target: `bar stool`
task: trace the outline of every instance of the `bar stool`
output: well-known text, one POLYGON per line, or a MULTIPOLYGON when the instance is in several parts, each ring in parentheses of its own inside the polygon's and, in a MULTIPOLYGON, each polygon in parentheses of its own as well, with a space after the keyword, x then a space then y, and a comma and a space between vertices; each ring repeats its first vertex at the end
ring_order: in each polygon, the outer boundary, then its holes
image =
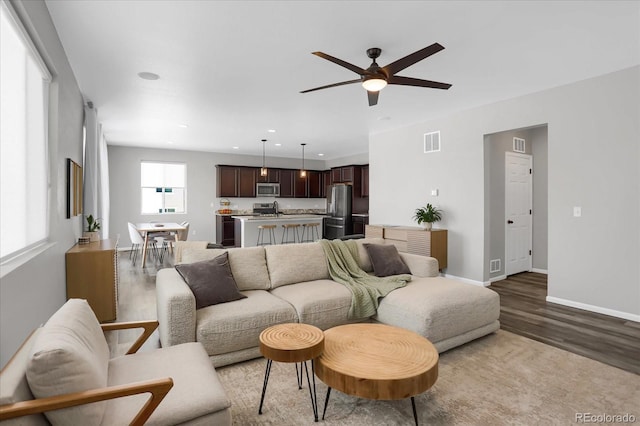
POLYGON ((258 225, 258 231, 257 246, 268 245, 272 245, 277 242, 274 229, 278 226, 276 225, 258 225), (269 237, 269 242, 264 242, 264 231, 266 230, 269 237))
POLYGON ((312 242, 316 241, 320 239, 319 231, 318 230, 320 223, 306 223, 301 225, 303 228, 302 233, 302 237, 301 242, 312 242))
POLYGON ((295 243, 300 242, 300 238, 299 233, 300 224, 283 224, 283 234, 281 244, 295 243), (291 230, 293 234, 290 238, 289 234, 289 230, 291 230))

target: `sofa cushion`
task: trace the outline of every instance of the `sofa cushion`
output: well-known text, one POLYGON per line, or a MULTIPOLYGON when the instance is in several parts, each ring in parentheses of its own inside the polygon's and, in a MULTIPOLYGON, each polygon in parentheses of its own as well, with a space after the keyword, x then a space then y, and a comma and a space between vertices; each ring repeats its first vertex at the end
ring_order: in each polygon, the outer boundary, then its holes
POLYGON ((223 304, 214 305, 196 311, 196 340, 202 344, 209 355, 221 354, 259 346, 259 334, 266 328, 272 325, 290 322, 298 322, 295 309, 287 302, 263 290, 242 291, 247 298, 223 304))
MULTIPOLYGON (((36 398, 42 398, 105 387, 107 384, 109 355, 109 350, 104 334, 96 317, 85 299, 69 299, 58 311, 54 313, 42 328, 33 345, 30 359, 27 366, 26 374, 30 389, 36 398)), ((80 406, 47 412, 46 417, 54 424, 71 424, 96 425, 101 423, 107 405, 105 401, 80 406)))
POLYGON ((331 280, 316 280, 278 287, 272 290, 272 294, 290 303, 296 310, 300 323, 311 324, 323 330, 350 322, 348 317, 352 296, 350 291, 343 285, 331 280))
POLYGON ((364 239, 359 239, 355 240, 358 248, 358 253, 359 255, 357 260, 360 268, 369 273, 373 271, 373 267, 368 253, 363 244, 385 244, 385 240, 382 238, 366 238, 364 239))
POLYGON ((275 245, 265 246, 265 250, 267 262, 272 288, 294 283, 317 280, 329 279, 329 273, 324 252, 320 243, 316 242, 312 243, 275 245))
POLYGON ((453 336, 459 335, 491 323, 498 319, 500 312, 499 295, 493 291, 484 287, 473 285, 442 277, 415 278, 404 287, 394 290, 381 300, 376 315, 374 319, 383 323, 411 330, 421 335, 435 343, 453 336))
POLYGON ((368 244, 363 244, 368 253, 373 267, 374 274, 379 277, 384 277, 403 274, 410 274, 411 272, 400 256, 397 249, 394 245, 368 244))
MULTIPOLYGON (((147 352, 141 352, 112 359, 109 364, 108 383, 112 386, 165 377, 172 377, 174 384, 172 388, 145 424, 150 425, 172 425, 185 423, 213 412, 228 411, 231 404, 214 369, 206 352, 200 343, 187 343, 147 352)), ((149 395, 144 394, 123 398, 109 400, 103 423, 105 425, 128 425, 139 410, 144 404, 149 395)))
POLYGON ((267 268, 264 247, 258 247, 219 249, 190 248, 185 247, 182 251, 182 263, 191 263, 211 259, 225 252, 229 252, 229 263, 235 280, 239 290, 268 290, 271 285, 267 268))
POLYGON ((190 288, 194 295, 196 302, 196 309, 200 309, 211 305, 233 301, 246 297, 239 292, 230 267, 228 257, 228 253, 224 253, 212 259, 193 263, 176 265, 175 268, 190 288))

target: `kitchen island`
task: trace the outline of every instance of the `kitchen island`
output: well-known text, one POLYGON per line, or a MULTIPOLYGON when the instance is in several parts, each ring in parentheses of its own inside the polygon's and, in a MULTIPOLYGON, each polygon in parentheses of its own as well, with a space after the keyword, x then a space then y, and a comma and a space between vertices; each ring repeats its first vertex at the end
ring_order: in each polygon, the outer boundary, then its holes
MULTIPOLYGON (((275 230, 276 244, 281 244, 283 233, 283 224, 306 224, 319 223, 318 232, 320 237, 322 237, 322 226, 324 215, 316 214, 280 214, 271 216, 260 216, 242 215, 232 216, 235 220, 235 230, 236 246, 245 247, 252 247, 257 245, 258 233, 258 225, 277 225, 275 230)), ((300 236, 302 238, 302 225, 299 230, 300 236)), ((265 234, 265 241, 268 241, 268 235, 265 234)))

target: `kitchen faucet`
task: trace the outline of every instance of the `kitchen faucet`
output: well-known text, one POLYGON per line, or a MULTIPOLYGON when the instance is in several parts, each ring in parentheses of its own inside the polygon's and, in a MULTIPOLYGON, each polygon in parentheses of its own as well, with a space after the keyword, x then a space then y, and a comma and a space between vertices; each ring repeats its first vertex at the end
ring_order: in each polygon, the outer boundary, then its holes
POLYGON ((278 204, 277 199, 275 202, 274 200, 273 207, 276 215, 278 215, 279 214, 278 209, 278 204))

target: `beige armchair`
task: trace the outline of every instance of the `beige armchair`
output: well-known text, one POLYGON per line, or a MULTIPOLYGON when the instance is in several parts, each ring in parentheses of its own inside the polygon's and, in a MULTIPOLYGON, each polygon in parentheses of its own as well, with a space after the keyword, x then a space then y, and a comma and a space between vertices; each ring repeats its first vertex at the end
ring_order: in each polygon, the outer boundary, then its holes
POLYGON ((174 347, 141 352, 136 352, 159 325, 157 321, 99 324, 85 300, 71 299, 43 326, 33 332, 0 373, 0 419, 3 425, 90 424, 124 424, 137 425, 197 423, 216 424, 231 424, 230 402, 205 351, 200 344, 187 344, 174 347), (109 351, 103 332, 133 328, 143 329, 141 335, 128 350, 126 355, 109 359, 109 351))

